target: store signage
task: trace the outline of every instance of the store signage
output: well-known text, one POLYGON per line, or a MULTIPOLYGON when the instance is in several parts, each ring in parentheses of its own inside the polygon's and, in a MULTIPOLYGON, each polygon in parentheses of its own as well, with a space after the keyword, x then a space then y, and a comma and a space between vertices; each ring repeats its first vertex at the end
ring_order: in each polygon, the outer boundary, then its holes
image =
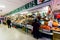
POLYGON ((51 4, 53 11, 55 11, 60 10, 60 0, 53 0, 52 2, 52 6, 51 4))
POLYGON ((46 2, 51 0, 37 0, 37 4, 40 4, 46 2))
MULTIPOLYGON (((15 10, 8 13, 5 15, 8 15, 19 12, 29 8, 31 8, 38 5, 37 2, 37 0, 33 0, 35 1, 32 1, 28 3, 23 6, 16 9, 15 10)), ((45 1, 46 1, 47 0, 45 0, 45 1)), ((50 0, 48 0, 48 1, 49 1, 50 0)))
POLYGON ((35 1, 31 1, 33 2, 30 2, 23 6, 19 8, 18 8, 15 10, 11 12, 10 13, 10 14, 18 12, 29 8, 36 6, 36 5, 35 1))

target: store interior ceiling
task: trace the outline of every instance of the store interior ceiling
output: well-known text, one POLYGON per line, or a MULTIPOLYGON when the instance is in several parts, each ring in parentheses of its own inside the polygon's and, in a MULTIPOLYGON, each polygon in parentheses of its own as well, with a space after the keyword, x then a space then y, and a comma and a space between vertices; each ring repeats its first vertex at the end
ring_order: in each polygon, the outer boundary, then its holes
POLYGON ((14 10, 15 9, 20 7, 34 0, 0 0, 0 15, 4 15, 9 12, 14 10))

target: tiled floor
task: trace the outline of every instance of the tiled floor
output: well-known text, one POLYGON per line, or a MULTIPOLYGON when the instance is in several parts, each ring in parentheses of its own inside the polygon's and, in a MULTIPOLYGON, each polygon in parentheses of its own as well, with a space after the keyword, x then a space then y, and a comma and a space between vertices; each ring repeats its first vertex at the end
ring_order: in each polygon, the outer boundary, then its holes
MULTIPOLYGON (((6 28, 8 27, 4 25, 0 25, 0 40, 38 40, 32 37, 32 36, 26 33, 24 33, 17 29, 13 28, 6 28)), ((37 39, 40 40, 46 40, 44 39, 48 40, 45 38, 41 39, 37 39)))

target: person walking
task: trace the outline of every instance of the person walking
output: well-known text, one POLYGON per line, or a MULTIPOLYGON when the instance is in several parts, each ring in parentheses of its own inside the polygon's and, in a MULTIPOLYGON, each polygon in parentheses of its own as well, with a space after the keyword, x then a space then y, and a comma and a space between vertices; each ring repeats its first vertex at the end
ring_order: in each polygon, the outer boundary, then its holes
POLYGON ((7 20, 8 29, 9 28, 11 28, 11 21, 9 17, 7 20))

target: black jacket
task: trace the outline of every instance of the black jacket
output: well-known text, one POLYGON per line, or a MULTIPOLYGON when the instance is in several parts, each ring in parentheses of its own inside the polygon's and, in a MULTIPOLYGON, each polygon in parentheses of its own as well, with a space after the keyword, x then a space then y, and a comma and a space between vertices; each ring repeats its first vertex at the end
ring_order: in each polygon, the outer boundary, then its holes
POLYGON ((10 26, 11 20, 7 20, 7 24, 9 24, 10 26))

